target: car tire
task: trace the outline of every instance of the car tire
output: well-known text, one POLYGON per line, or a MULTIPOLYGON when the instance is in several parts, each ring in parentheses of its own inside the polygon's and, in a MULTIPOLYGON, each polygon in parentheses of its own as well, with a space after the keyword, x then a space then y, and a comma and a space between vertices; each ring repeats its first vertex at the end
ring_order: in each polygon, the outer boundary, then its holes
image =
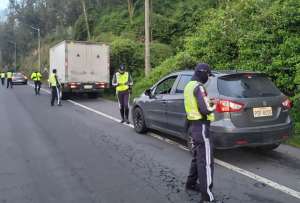
POLYGON ((137 133, 146 133, 148 129, 147 128, 145 120, 144 114, 141 108, 137 107, 135 109, 134 107, 133 114, 133 120, 134 128, 137 133))
POLYGON ((258 150, 263 151, 271 151, 279 147, 281 145, 279 144, 271 144, 269 145, 268 145, 257 147, 258 150))

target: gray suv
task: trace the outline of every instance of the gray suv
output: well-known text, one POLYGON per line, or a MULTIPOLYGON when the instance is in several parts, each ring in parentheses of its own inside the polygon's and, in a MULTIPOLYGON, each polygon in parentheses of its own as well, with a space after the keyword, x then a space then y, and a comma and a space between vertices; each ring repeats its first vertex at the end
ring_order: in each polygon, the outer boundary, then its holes
MULTIPOLYGON (((223 149, 241 147, 255 147, 266 150, 271 150, 277 147, 292 134, 292 121, 289 112, 292 106, 292 102, 270 81, 266 75, 260 73, 248 72, 213 72, 213 77, 210 78, 206 85, 208 92, 208 96, 216 102, 217 106, 215 114, 216 120, 212 122, 210 131, 213 138, 215 147, 223 149)), ((151 88, 147 90, 139 97, 135 98, 132 111, 134 126, 135 130, 139 133, 144 133, 149 129, 153 129, 186 140, 189 146, 190 138, 188 131, 189 124, 187 121, 184 106, 184 99, 183 92, 185 87, 193 75, 193 71, 181 71, 169 75, 163 78, 151 88)))

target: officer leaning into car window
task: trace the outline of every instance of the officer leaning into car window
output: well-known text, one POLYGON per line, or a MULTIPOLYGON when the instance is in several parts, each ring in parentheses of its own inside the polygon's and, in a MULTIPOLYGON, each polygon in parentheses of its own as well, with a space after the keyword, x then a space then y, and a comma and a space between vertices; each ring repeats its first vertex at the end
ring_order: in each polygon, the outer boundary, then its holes
POLYGON ((54 68, 51 75, 50 73, 50 76, 48 80, 50 88, 51 88, 51 106, 54 106, 55 99, 57 99, 57 102, 58 106, 61 106, 60 95, 60 86, 61 86, 57 78, 57 70, 55 69, 54 68))
POLYGON ((115 73, 113 77, 112 84, 115 88, 116 86, 116 92, 119 104, 121 117, 122 118, 121 123, 127 122, 125 123, 129 124, 130 123, 129 120, 129 100, 131 88, 133 84, 133 81, 131 75, 127 72, 124 64, 122 64, 119 69, 118 72, 115 73))
POLYGON ((36 95, 40 95, 41 84, 42 74, 38 71, 36 71, 32 73, 31 78, 34 82, 35 88, 35 93, 36 95))
POLYGON ((13 77, 13 72, 11 71, 7 71, 6 75, 7 81, 7 88, 9 88, 9 85, 12 89, 13 87, 12 79, 13 77))
POLYGON ((215 105, 209 99, 204 85, 208 80, 211 75, 211 71, 208 64, 198 64, 195 69, 195 71, 191 81, 187 85, 184 90, 184 101, 187 118, 189 122, 189 132, 192 137, 193 145, 193 157, 188 178, 186 184, 186 190, 193 190, 201 193, 201 203, 210 202, 220 202, 215 200, 214 196, 212 192, 214 167, 213 148, 213 143, 209 133, 210 126, 210 122, 214 120, 214 115, 215 105))
POLYGON ((6 77, 4 72, 1 72, 0 75, 1 79, 1 83, 3 87, 5 84, 5 77, 6 77))

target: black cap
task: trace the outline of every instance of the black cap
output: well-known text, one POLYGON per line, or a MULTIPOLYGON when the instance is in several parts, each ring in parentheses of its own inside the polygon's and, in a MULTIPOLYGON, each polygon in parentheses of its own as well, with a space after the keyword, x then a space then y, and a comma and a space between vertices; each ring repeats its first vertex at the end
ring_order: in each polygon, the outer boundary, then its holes
POLYGON ((121 71, 125 71, 125 69, 126 69, 124 64, 121 64, 119 70, 121 71))
POLYGON ((206 73, 209 75, 207 76, 212 76, 212 73, 209 65, 204 63, 199 63, 195 68, 195 74, 197 75, 201 74, 206 73))

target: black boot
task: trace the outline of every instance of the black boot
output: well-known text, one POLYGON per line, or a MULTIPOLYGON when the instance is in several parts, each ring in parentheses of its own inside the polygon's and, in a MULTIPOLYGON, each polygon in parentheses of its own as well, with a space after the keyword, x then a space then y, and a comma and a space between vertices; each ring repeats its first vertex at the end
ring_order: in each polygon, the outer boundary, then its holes
POLYGON ((223 201, 218 200, 215 200, 211 201, 200 201, 200 203, 223 203, 223 201))
POLYGON ((125 120, 126 124, 130 124, 129 119, 129 108, 126 108, 125 111, 125 120))
POLYGON ((195 184, 189 183, 187 182, 185 186, 185 189, 188 190, 196 192, 200 192, 200 185, 197 183, 193 183, 195 184))
POLYGON ((121 123, 124 123, 125 122, 124 115, 124 108, 122 108, 120 109, 121 119, 121 123))

